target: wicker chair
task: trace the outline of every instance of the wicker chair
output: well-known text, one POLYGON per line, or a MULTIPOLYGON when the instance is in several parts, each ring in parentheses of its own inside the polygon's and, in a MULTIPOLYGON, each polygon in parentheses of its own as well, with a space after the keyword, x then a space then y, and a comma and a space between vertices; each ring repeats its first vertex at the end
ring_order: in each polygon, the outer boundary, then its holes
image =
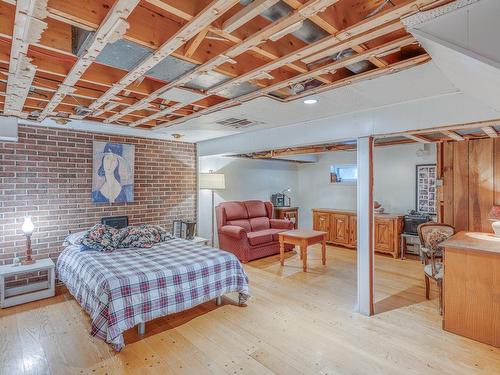
POLYGON ((440 313, 442 316, 443 306, 443 290, 442 286, 444 274, 443 263, 437 259, 442 259, 442 249, 440 248, 440 244, 455 233, 454 227, 450 225, 430 222, 419 225, 417 229, 422 246, 421 250, 424 256, 424 268, 426 295, 426 299, 429 299, 430 293, 430 279, 436 280, 439 290, 439 305, 440 313))

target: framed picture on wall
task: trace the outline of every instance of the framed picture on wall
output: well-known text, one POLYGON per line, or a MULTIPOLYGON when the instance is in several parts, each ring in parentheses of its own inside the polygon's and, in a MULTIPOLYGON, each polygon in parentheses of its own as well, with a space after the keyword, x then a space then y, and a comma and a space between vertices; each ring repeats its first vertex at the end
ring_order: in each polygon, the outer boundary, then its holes
POLYGON ((93 147, 92 201, 95 203, 125 203, 134 201, 134 166, 135 146, 130 144, 121 144, 108 142, 94 141, 93 147))
POLYGON ((436 214, 436 172, 437 174, 436 164, 423 164, 416 166, 416 209, 419 213, 436 214))

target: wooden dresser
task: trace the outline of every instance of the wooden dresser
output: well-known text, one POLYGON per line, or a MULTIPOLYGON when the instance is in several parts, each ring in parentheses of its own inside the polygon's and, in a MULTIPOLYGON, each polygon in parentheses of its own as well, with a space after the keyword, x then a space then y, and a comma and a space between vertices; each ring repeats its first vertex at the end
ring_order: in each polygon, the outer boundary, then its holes
MULTIPOLYGON (((357 215, 356 211, 348 210, 324 209, 313 209, 313 229, 327 232, 327 242, 351 248, 356 248, 357 244, 357 215)), ((375 246, 375 251, 383 253, 389 253, 395 258, 399 257, 400 245, 400 235, 403 230, 403 215, 393 214, 375 214, 374 226, 375 246)))
POLYGON ((298 212, 299 208, 297 207, 275 207, 274 210, 274 217, 277 219, 286 219, 293 222, 294 224, 294 229, 298 229, 298 212))
POLYGON ((443 329, 447 331, 500 348, 500 239, 488 233, 460 232, 442 243, 444 250, 443 319, 443 329))

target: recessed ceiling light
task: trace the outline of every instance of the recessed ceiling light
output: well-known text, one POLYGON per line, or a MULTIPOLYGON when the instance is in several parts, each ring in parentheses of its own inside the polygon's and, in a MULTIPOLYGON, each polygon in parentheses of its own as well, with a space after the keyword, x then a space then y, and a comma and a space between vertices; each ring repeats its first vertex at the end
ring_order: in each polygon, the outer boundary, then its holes
POLYGON ((315 104, 319 101, 318 100, 313 98, 308 98, 310 99, 305 99, 304 102, 304 104, 315 104))

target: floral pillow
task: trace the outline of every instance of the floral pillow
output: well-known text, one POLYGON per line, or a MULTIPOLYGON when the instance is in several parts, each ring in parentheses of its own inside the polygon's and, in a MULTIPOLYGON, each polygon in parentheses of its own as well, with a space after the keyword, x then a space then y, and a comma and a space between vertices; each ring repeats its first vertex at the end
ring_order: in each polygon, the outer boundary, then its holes
POLYGON ((149 227, 145 226, 130 226, 120 230, 119 238, 118 243, 118 247, 123 248, 135 247, 138 248, 150 248, 159 241, 160 236, 155 234, 149 227))
POLYGON ((107 252, 115 250, 117 246, 116 237, 119 233, 119 230, 109 226, 102 224, 97 224, 89 229, 81 239, 80 244, 83 245, 86 250, 89 249, 100 251, 105 251, 107 252))
POLYGON ((152 225, 144 224, 139 227, 144 228, 152 232, 153 236, 154 235, 157 242, 163 242, 173 238, 172 234, 170 233, 165 229, 159 225, 152 225))
POLYGON ((64 246, 76 245, 80 245, 83 238, 86 235, 87 231, 85 230, 83 231, 81 231, 72 233, 66 237, 63 243, 64 246))

